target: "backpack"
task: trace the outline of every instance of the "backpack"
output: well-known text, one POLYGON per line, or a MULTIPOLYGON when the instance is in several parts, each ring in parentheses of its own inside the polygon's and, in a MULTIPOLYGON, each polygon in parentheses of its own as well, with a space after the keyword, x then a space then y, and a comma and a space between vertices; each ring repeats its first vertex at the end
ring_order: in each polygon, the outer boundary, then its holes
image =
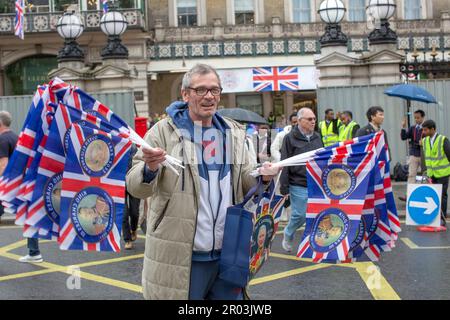
POLYGON ((408 177, 408 165, 401 165, 398 161, 397 163, 394 167, 393 172, 393 177, 395 181, 407 181, 408 177))

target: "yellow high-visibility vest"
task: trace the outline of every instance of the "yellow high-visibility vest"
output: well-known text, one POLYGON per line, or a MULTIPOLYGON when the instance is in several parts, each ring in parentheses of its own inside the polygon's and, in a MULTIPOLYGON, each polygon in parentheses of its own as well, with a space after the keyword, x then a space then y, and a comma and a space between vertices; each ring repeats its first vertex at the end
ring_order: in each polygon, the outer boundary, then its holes
POLYGON ((347 125, 342 124, 339 128, 339 140, 340 142, 349 140, 353 139, 352 132, 353 132, 353 128, 358 124, 354 121, 352 121, 347 125))
POLYGON ((327 128, 326 123, 326 121, 321 121, 319 124, 319 129, 321 132, 322 137, 322 141, 325 147, 329 146, 335 143, 339 142, 339 136, 333 132, 334 126, 334 124, 333 120, 327 128))
POLYGON ((450 164, 444 151, 444 144, 445 136, 441 135, 437 135, 432 148, 431 145, 430 137, 425 137, 422 141, 424 152, 425 162, 427 169, 427 175, 430 177, 439 178, 444 177, 450 175, 450 164))

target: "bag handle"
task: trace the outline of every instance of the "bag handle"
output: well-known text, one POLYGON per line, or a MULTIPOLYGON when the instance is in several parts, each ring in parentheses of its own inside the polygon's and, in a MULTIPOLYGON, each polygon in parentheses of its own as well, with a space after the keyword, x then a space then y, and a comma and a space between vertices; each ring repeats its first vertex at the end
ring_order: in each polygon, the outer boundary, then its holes
POLYGON ((242 203, 246 203, 256 194, 257 194, 261 197, 262 194, 264 189, 261 176, 260 176, 256 179, 258 179, 258 183, 249 190, 247 194, 246 194, 242 203))

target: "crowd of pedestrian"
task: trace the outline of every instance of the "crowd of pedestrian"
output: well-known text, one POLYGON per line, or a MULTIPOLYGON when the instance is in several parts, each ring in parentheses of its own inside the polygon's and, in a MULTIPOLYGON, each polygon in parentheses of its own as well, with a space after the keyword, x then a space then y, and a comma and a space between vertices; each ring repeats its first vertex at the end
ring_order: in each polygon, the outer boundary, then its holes
MULTIPOLYGON (((332 108, 326 108, 321 121, 311 108, 304 107, 288 116, 281 115, 279 121, 271 111, 267 119, 267 124, 242 124, 216 114, 222 89, 220 79, 215 69, 208 65, 198 64, 184 75, 181 88, 182 100, 173 102, 163 114, 155 113, 148 117, 147 125, 150 133, 144 137, 155 149, 137 149, 134 145, 126 177, 127 192, 122 231, 126 249, 132 249, 137 236, 141 198, 145 203, 144 208, 147 232, 142 280, 144 297, 150 299, 244 299, 245 289, 232 284, 219 277, 219 267, 227 208, 241 202, 245 194, 258 183, 251 173, 259 165, 269 162, 278 162, 296 155, 380 131, 384 132, 386 144, 390 147, 383 127, 384 111, 381 106, 372 106, 366 110, 367 124, 363 127, 355 121, 351 111, 345 110, 335 113, 332 108), (175 150, 191 161, 185 162, 179 176, 161 166, 167 154, 172 154, 175 150), (193 133, 198 131, 202 133, 200 138, 193 133)), ((447 191, 450 173, 450 142, 448 138, 438 133, 436 123, 432 119, 425 120, 425 113, 418 109, 414 114, 415 124, 407 129, 405 120, 401 126, 400 138, 409 141, 409 174, 408 183, 414 183, 419 172, 428 177, 428 182, 442 184, 442 206, 443 218, 447 216, 447 191)), ((292 251, 295 232, 305 223, 308 198, 308 186, 305 166, 293 166, 282 169, 280 177, 280 193, 289 198, 291 213, 283 233, 282 248, 288 252, 292 251)), ((5 168, 17 142, 17 135, 10 130, 11 116, 7 111, 0 111, 0 176, 5 168)), ((37 239, 29 238, 28 243, 28 254, 20 259, 21 262, 43 262, 37 239)), ((262 180, 266 185, 274 176, 263 176, 262 180)), ((0 205, 0 218, 4 209, 0 205)))

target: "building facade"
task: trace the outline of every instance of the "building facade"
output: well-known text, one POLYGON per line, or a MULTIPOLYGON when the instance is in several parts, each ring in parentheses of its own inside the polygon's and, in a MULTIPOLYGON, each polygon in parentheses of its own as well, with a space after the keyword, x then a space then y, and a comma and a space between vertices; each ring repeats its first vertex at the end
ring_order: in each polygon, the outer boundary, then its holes
MULTIPOLYGON (((317 89, 323 86, 344 85, 337 74, 333 81, 321 82, 321 75, 315 63, 321 52, 319 38, 324 32, 325 26, 317 13, 321 0, 124 0, 116 1, 129 23, 128 30, 122 35, 123 43, 130 49, 129 64, 134 74, 132 82, 125 85, 127 90, 131 88, 135 93, 137 111, 142 115, 164 112, 166 106, 172 101, 180 98, 181 80, 184 72, 197 63, 208 63, 217 68, 222 78, 224 93, 220 104, 224 107, 243 107, 257 112, 266 117, 272 111, 277 115, 288 115, 296 108, 307 106, 317 110, 317 89), (299 75, 294 80, 292 74, 299 75)), ((73 9, 80 15, 85 25, 85 31, 78 40, 85 53, 85 65, 93 69, 101 63, 100 50, 106 43, 106 37, 100 30, 101 0, 30 0, 25 19, 25 41, 14 36, 14 10, 10 0, 0 0, 0 69, 0 95, 26 94, 38 79, 40 83, 51 70, 58 66, 55 57, 63 42, 55 30, 57 20, 64 10, 73 9)), ((412 60, 412 54, 429 55, 434 50, 447 59, 450 51, 450 0, 396 0, 397 8, 390 25, 398 35, 396 50, 412 60)), ((376 24, 366 13, 367 0, 342 0, 347 9, 344 19, 341 23, 342 29, 349 39, 346 51, 351 55, 360 55, 370 51, 367 37, 376 24)), ((354 85, 360 80, 352 80, 354 85)))

